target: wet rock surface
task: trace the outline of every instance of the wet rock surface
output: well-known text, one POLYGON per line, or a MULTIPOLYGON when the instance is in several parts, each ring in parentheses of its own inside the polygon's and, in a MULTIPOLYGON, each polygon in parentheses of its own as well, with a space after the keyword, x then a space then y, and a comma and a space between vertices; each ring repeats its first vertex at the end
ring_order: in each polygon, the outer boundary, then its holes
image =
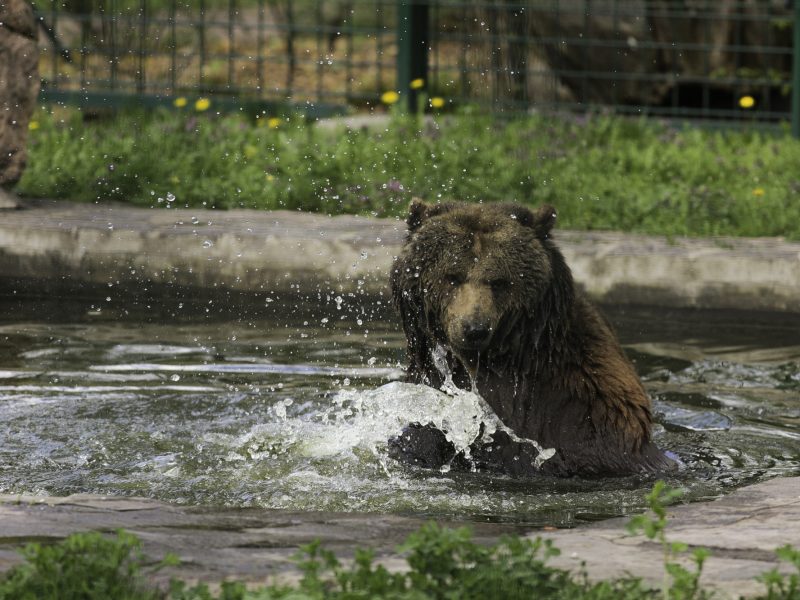
POLYGON ((17 209, 23 206, 21 202, 15 195, 0 187, 0 210, 7 209, 17 209))
MULTIPOLYGON (((336 217, 287 211, 162 209, 41 201, 28 203, 26 210, 6 211, 0 226, 0 281, 17 293, 51 294, 78 287, 85 295, 93 288, 106 297, 110 281, 115 289, 162 295, 188 289, 192 293, 242 293, 256 296, 274 292, 310 297, 323 293, 388 294, 388 272, 405 234, 405 223, 401 220, 345 216, 336 217)), ((774 238, 752 239, 689 239, 600 232, 555 231, 554 236, 580 285, 597 301, 675 307, 722 308, 800 312, 800 243, 774 238)))
MULTIPOLYGON (((183 559, 182 565, 157 575, 159 582, 174 576, 192 580, 217 581, 227 577, 257 582, 273 582, 275 575, 291 579, 298 574, 289 558, 299 546, 316 539, 343 557, 352 556, 355 547, 373 547, 380 561, 391 569, 403 569, 406 563, 394 548, 424 521, 400 516, 349 513, 309 513, 254 509, 225 510, 170 505, 151 500, 80 495, 63 498, 0 496, 0 570, 20 562, 15 550, 28 541, 54 541, 77 531, 111 531, 122 527, 143 539, 145 552, 155 560, 172 551, 183 559)), ((669 539, 711 549, 701 582, 716 589, 722 597, 752 596, 764 590, 754 577, 778 565, 773 549, 800 540, 800 478, 779 478, 741 489, 716 501, 672 507, 669 511, 669 539)), ((633 574, 658 585, 663 575, 661 547, 652 542, 625 534, 625 517, 575 529, 554 531, 528 531, 514 524, 471 523, 477 541, 490 542, 505 534, 544 535, 563 551, 551 564, 575 570, 584 562, 590 577, 596 579, 633 574)), ((456 526, 464 523, 452 522, 446 525, 456 526)))
MULTIPOLYGON (((62 498, 0 496, 0 571, 20 562, 15 549, 31 541, 55 541, 77 531, 112 531, 122 528, 136 534, 143 542, 146 553, 158 560, 167 552, 177 553, 183 563, 178 567, 158 575, 159 581, 174 576, 213 582, 227 577, 267 583, 276 575, 285 573, 289 578, 297 572, 290 557, 303 545, 318 539, 341 557, 351 557, 356 547, 372 547, 380 557, 398 559, 392 563, 397 569, 402 563, 394 553, 394 548, 425 521, 419 519, 392 515, 304 512, 255 509, 213 509, 172 505, 145 499, 114 498, 88 495, 75 495, 62 498)), ((519 526, 496 524, 474 524, 473 529, 477 540, 489 542, 504 534, 522 534, 526 531, 519 526)))
MULTIPOLYGON (((705 547, 713 553, 704 566, 701 584, 715 588, 724 599, 753 596, 764 592, 764 587, 753 578, 778 565, 774 550, 788 543, 800 546, 800 478, 779 478, 744 488, 715 501, 672 507, 668 512, 668 540, 687 543, 690 549, 705 547)), ((641 537, 630 537, 624 533, 625 519, 612 519, 590 527, 544 534, 555 542, 563 553, 552 564, 573 569, 583 561, 591 578, 602 578, 624 575, 629 572, 655 583, 663 577, 663 552, 660 546, 641 537)), ((780 569, 788 573, 790 569, 784 564, 780 569)))

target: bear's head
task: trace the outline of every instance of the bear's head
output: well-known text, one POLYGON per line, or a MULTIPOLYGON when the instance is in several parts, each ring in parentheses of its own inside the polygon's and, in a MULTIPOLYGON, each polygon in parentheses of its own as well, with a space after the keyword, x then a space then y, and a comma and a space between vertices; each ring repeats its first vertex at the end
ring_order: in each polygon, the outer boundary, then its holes
POLYGON ((400 308, 410 345, 429 351, 432 342, 446 345, 471 371, 484 353, 502 354, 521 344, 535 342, 532 336, 540 334, 556 304, 572 294, 572 279, 562 257, 548 237, 557 217, 553 207, 546 205, 533 212, 522 205, 508 203, 478 204, 446 203, 431 205, 415 200, 411 205, 407 222, 409 233, 402 253, 395 262, 392 283, 395 300, 400 308))

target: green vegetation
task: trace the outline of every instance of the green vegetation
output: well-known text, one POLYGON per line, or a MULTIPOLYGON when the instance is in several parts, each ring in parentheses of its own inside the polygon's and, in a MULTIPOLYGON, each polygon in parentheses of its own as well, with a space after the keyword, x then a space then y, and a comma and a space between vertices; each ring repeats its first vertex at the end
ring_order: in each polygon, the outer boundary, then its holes
MULTIPOLYGON (((468 529, 446 529, 431 523, 414 532, 398 550, 406 555, 409 571, 395 574, 376 564, 371 550, 357 550, 353 563, 346 566, 317 542, 305 546, 296 558, 303 577, 296 586, 276 585, 250 590, 242 582, 224 582, 216 593, 203 583, 193 586, 173 579, 168 592, 149 587, 143 582, 146 571, 177 563, 171 556, 154 566, 147 565, 136 537, 122 532, 110 540, 97 533, 76 534, 53 546, 33 544, 21 551, 27 562, 0 577, 0 600, 157 600, 269 600, 273 599, 314 600, 320 599, 465 600, 490 598, 576 600, 635 600, 661 597, 665 600, 701 600, 712 596, 698 585, 707 551, 697 548, 692 554, 696 569, 688 570, 674 560, 689 549, 683 544, 666 540, 666 505, 682 495, 658 482, 647 500, 653 514, 634 517, 628 528, 657 541, 664 547, 665 577, 661 592, 650 590, 641 579, 631 577, 595 583, 589 582, 584 571, 576 574, 546 565, 547 559, 560 553, 549 540, 505 538, 491 547, 473 543, 468 529)), ((775 569, 759 577, 767 586, 766 600, 800 600, 800 552, 787 545, 777 550, 778 556, 796 567, 799 574, 784 576, 775 569)))
POLYGON ((610 229, 666 235, 781 235, 800 240, 800 173, 800 140, 756 130, 735 132, 671 127, 658 121, 605 116, 578 117, 539 115, 503 120, 475 112, 436 116, 435 124, 397 115, 387 126, 369 131, 320 128, 295 118, 254 120, 242 116, 217 116, 211 108, 199 113, 191 99, 184 108, 150 114, 123 114, 112 119, 84 121, 79 113, 41 114, 31 134, 29 167, 17 191, 24 195, 90 201, 120 200, 146 206, 240 207, 401 216, 412 194, 427 199, 514 200, 535 205, 548 201, 558 208, 561 228, 610 229))
POLYGON ((765 573, 759 577, 760 581, 766 584, 768 591, 766 598, 767 600, 790 599, 794 600, 800 598, 800 551, 787 544, 776 550, 776 553, 781 560, 787 562, 795 567, 797 572, 787 576, 782 575, 777 569, 773 569, 765 573))
MULTIPOLYGON (((638 580, 633 578, 591 584, 583 575, 576 579, 567 571, 547 566, 545 560, 559 552, 548 541, 507 538, 488 548, 474 543, 468 529, 446 529, 430 523, 411 535, 399 549, 407 554, 408 573, 392 573, 373 562, 373 554, 367 550, 357 550, 352 566, 344 567, 333 554, 314 543, 303 548, 297 562, 304 575, 296 587, 276 586, 247 593, 241 584, 231 584, 221 598, 228 600, 263 600, 275 598, 348 600, 361 598, 403 600, 447 599, 478 600, 489 598, 527 599, 531 598, 588 599, 604 600, 649 598, 653 594, 638 580)), ((185 600, 213 598, 205 584, 192 588, 173 582, 171 598, 185 600)))
MULTIPOLYGON (((107 538, 96 532, 71 535, 60 543, 52 545, 30 544, 20 552, 26 560, 22 565, 12 569, 0 579, 0 599, 5 600, 153 600, 163 597, 160 593, 144 584, 142 576, 147 567, 140 541, 133 535, 120 530, 115 538, 107 538)), ((169 556, 155 568, 169 564, 176 564, 176 557, 169 556)))
POLYGON ((649 539, 657 541, 663 549, 664 575, 662 586, 662 597, 666 600, 673 598, 696 598, 700 600, 710 598, 711 594, 700 588, 699 581, 704 563, 710 554, 706 548, 697 548, 692 551, 691 558, 695 565, 694 571, 687 569, 675 560, 678 556, 688 551, 688 545, 682 542, 672 542, 667 539, 666 534, 667 516, 665 507, 682 496, 682 490, 667 488, 663 481, 658 481, 646 499, 653 515, 639 515, 632 518, 628 525, 628 531, 634 534, 641 532, 649 539))

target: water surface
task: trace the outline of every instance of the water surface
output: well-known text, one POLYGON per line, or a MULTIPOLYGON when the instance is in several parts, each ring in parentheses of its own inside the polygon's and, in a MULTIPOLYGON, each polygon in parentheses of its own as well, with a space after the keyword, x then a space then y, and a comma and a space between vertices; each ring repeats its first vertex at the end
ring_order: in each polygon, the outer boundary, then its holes
MULTIPOLYGON (((652 486, 652 478, 635 477, 594 480, 544 478, 524 481, 473 473, 440 473, 413 469, 386 458, 385 440, 410 418, 448 419, 447 408, 422 405, 418 398, 380 387, 401 377, 404 338, 386 301, 322 296, 302 305, 275 301, 234 307, 206 301, 114 306, 112 302, 3 300, 0 309, 0 493, 64 495, 81 492, 152 497, 161 500, 202 505, 386 512, 438 517, 563 525, 629 513, 642 507, 642 494, 652 486)), ((656 442, 681 456, 687 466, 671 481, 686 488, 691 499, 713 498, 740 485, 782 475, 800 475, 800 318, 779 315, 631 308, 607 311, 657 406, 656 442)))

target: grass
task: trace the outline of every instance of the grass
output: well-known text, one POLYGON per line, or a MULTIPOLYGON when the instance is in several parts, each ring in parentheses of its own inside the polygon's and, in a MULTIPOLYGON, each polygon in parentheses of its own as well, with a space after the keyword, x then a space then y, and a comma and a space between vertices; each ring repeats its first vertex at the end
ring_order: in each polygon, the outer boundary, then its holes
MULTIPOLYGON (((698 548, 691 552, 694 568, 686 568, 677 561, 689 548, 666 538, 666 504, 678 500, 680 493, 658 482, 647 499, 653 514, 634 517, 628 528, 660 543, 664 549, 664 580, 661 590, 654 590, 636 576, 597 582, 589 582, 584 570, 574 573, 547 565, 547 560, 559 553, 549 540, 508 537, 489 547, 474 543, 468 529, 446 529, 430 523, 411 535, 398 550, 405 555, 408 567, 406 572, 390 572, 375 562, 371 550, 357 550, 353 561, 346 566, 317 542, 305 546, 296 558, 303 577, 296 585, 276 584, 256 589, 239 582, 224 582, 216 593, 203 583, 192 586, 174 579, 167 592, 147 585, 145 574, 163 566, 177 564, 172 556, 154 566, 147 563, 137 538, 121 531, 112 539, 97 533, 76 534, 55 545, 30 544, 22 553, 27 562, 0 576, 0 600, 214 600, 266 600, 270 599, 319 600, 391 599, 396 600, 481 600, 485 598, 565 600, 640 600, 644 599, 701 600, 712 597, 712 593, 698 584, 708 552, 698 548)), ((787 545, 777 551, 779 558, 793 565, 798 572, 786 576, 774 569, 759 578, 766 586, 765 600, 800 600, 800 552, 787 545)))
POLYGON ((561 228, 608 229, 675 236, 782 236, 800 240, 800 173, 800 142, 787 135, 754 130, 720 131, 675 127, 652 120, 596 115, 585 117, 537 115, 505 120, 467 109, 457 114, 437 115, 433 124, 396 114, 386 127, 375 130, 324 129, 295 118, 253 120, 243 115, 216 116, 214 108, 198 113, 190 102, 185 108, 148 114, 122 114, 112 119, 85 121, 79 112, 41 113, 31 132, 29 166, 17 190, 23 195, 100 202, 119 200, 145 206, 282 209, 395 216, 402 215, 412 194, 429 200, 454 199, 473 201, 513 200, 534 205, 547 202, 557 206, 561 228))

